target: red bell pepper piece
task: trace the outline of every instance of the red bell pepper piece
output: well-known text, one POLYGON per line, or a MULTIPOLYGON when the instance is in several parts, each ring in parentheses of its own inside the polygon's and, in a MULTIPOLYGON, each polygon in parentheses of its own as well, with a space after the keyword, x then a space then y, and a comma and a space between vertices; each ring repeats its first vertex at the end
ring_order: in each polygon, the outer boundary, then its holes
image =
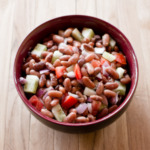
POLYGON ((72 96, 68 95, 66 95, 64 99, 62 101, 62 107, 66 109, 68 109, 74 105, 78 102, 78 100, 72 96))
POLYGON ((115 60, 120 63, 123 64, 127 64, 126 61, 126 59, 124 55, 120 53, 117 53, 113 55, 117 58, 115 60))
POLYGON ((79 80, 82 78, 80 67, 77 63, 74 68, 74 71, 76 79, 79 80))
POLYGON ((63 76, 66 69, 64 66, 60 66, 55 68, 56 77, 59 78, 63 76))
POLYGON ((102 66, 106 61, 110 66, 110 62, 104 58, 102 56, 100 61, 101 65, 102 66))
POLYGON ((100 67, 101 63, 100 61, 93 59, 91 62, 91 64, 94 68, 99 67, 100 67))
POLYGON ((43 109, 43 104, 36 95, 33 95, 29 100, 29 101, 37 110, 41 111, 42 107, 43 109))

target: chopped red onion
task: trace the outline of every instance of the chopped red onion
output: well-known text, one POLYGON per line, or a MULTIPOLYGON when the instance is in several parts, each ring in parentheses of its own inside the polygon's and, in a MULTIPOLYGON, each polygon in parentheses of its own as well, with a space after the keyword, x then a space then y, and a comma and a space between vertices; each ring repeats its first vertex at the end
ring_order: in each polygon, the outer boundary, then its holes
POLYGON ((69 95, 77 99, 78 97, 79 99, 79 96, 70 92, 68 92, 68 96, 69 95))
POLYGON ((76 109, 78 114, 80 114, 84 113, 84 112, 87 108, 87 104, 85 103, 81 103, 81 105, 80 103, 76 109))
POLYGON ((89 96, 87 99, 87 102, 92 102, 92 100, 89 96))
POLYGON ((27 80, 25 78, 21 77, 20 76, 19 81, 20 83, 24 85, 26 82, 27 84, 27 80))
POLYGON ((71 71, 67 73, 67 76, 70 78, 75 78, 75 73, 72 71, 71 71))
POLYGON ((120 92, 117 92, 115 97, 113 97, 108 101, 113 105, 114 105, 118 103, 118 93, 120 92))
POLYGON ((48 92, 46 92, 43 97, 42 99, 44 100, 48 95, 48 92))
POLYGON ((49 70, 47 69, 42 69, 44 70, 40 70, 40 74, 49 73, 49 70))
POLYGON ((106 69, 107 67, 102 66, 102 70, 103 76, 104 74, 107 78, 109 75, 106 71, 106 69))
POLYGON ((92 104, 91 103, 87 103, 88 110, 91 114, 92 112, 92 104))
POLYGON ((36 92, 37 97, 42 97, 46 92, 46 90, 41 88, 37 91, 37 94, 36 92))
POLYGON ((102 48, 95 47, 94 50, 96 54, 103 54, 104 50, 105 52, 105 47, 100 47, 102 48))
POLYGON ((99 73, 95 76, 99 79, 102 79, 102 77, 101 73, 99 73))

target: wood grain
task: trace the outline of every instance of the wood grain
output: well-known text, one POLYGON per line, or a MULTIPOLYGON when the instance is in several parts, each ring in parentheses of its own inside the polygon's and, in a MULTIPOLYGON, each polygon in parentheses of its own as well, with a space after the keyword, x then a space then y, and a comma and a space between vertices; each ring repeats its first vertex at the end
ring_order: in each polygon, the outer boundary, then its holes
POLYGON ((150 0, 121 0, 123 1, 115 0, 110 1, 108 0, 42 0, 12 0, 0 0, 0 17, 1 21, 0 26, 0 71, 1 69, 0 79, 0 150, 38 150, 42 149, 47 150, 92 150, 146 150, 150 149, 150 117, 149 113, 150 107, 150 77, 149 61, 150 53, 150 46, 149 42, 150 38, 150 0), (137 89, 130 105, 126 112, 116 121, 107 127, 97 131, 85 134, 70 134, 57 131, 47 127, 40 122, 30 114, 18 95, 13 83, 13 66, 15 55, 20 44, 26 35, 33 29, 40 24, 55 17, 70 14, 83 14, 98 17, 109 22, 119 28, 127 37, 133 46, 138 59, 140 73, 138 85, 137 89))

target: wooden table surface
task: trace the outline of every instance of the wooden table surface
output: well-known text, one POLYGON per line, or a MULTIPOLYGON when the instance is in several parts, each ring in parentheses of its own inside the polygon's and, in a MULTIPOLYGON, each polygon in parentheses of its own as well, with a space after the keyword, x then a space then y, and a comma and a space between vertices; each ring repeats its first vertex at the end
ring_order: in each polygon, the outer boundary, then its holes
POLYGON ((150 150, 150 76, 150 64, 149 66, 150 58, 150 0, 68 0, 0 0, 0 71, 1 69, 0 78, 0 150, 71 150, 146 150, 150 150), (138 59, 140 74, 137 88, 131 103, 126 112, 115 122, 103 129, 87 134, 69 134, 60 132, 47 127, 41 123, 35 118, 32 116, 23 103, 18 95, 14 85, 13 76, 13 65, 15 56, 18 48, 22 41, 29 32, 43 22, 56 17, 69 14, 84 14, 98 17, 109 22, 117 27, 127 36, 134 48, 138 59))

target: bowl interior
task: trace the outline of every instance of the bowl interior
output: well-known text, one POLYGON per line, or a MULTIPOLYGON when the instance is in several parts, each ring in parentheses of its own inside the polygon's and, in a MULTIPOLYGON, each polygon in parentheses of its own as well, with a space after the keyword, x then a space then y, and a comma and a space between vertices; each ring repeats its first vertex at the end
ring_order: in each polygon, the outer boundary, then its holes
MULTIPOLYGON (((116 40, 118 45, 123 52, 126 56, 132 81, 131 82, 129 91, 125 99, 122 104, 118 107, 119 108, 107 116, 101 119, 95 121, 95 123, 100 122, 112 116, 123 108, 130 100, 135 90, 137 82, 138 74, 138 66, 136 57, 133 49, 131 45, 125 36, 116 28, 108 23, 97 18, 87 16, 77 15, 73 15, 71 16, 66 16, 53 19, 45 23, 44 23, 32 31, 25 39, 20 46, 16 56, 14 67, 14 75, 15 83, 17 90, 23 101, 31 110, 41 117, 52 122, 64 125, 68 125, 66 124, 68 123, 61 123, 55 120, 46 118, 33 108, 29 102, 28 101, 23 91, 21 84, 19 83, 19 79, 21 75, 21 67, 23 60, 23 59, 27 54, 29 50, 34 47, 37 43, 42 41, 44 37, 48 36, 51 33, 57 33, 57 31, 61 29, 65 29, 69 27, 76 27, 80 29, 84 27, 88 27, 93 29, 96 34, 99 34, 108 33, 116 40)), ((88 124, 93 124, 94 122, 90 123, 88 124)), ((76 125, 72 125, 74 126, 78 125, 77 123, 76 125)))

